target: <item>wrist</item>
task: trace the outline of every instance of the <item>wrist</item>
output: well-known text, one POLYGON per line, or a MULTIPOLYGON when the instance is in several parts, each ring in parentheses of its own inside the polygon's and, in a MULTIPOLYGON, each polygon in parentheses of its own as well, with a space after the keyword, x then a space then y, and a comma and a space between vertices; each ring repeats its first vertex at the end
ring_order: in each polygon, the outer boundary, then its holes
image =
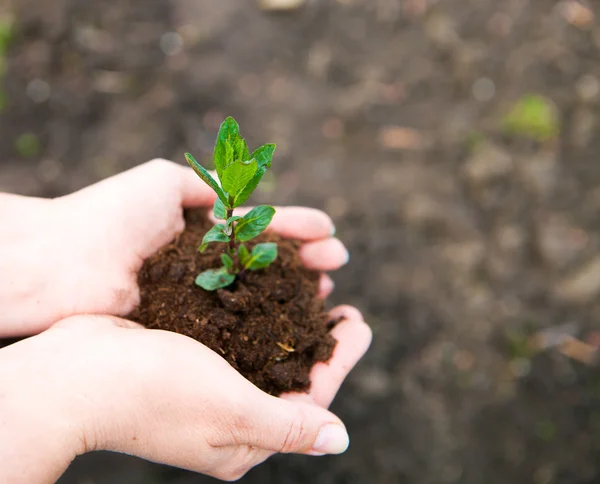
POLYGON ((0 337, 24 336, 37 333, 47 328, 59 316, 55 299, 52 295, 53 279, 53 261, 56 251, 52 246, 56 229, 53 224, 55 210, 53 200, 40 199, 0 193, 0 244, 3 256, 0 260, 0 300, 0 337))
POLYGON ((61 335, 52 331, 0 350, 0 451, 0 462, 11 464, 0 466, 0 482, 10 482, 16 484, 35 482, 55 482, 66 469, 75 456, 83 451, 82 431, 85 413, 78 402, 74 399, 73 382, 68 368, 65 368, 66 358, 56 357, 61 345, 55 344, 61 335))

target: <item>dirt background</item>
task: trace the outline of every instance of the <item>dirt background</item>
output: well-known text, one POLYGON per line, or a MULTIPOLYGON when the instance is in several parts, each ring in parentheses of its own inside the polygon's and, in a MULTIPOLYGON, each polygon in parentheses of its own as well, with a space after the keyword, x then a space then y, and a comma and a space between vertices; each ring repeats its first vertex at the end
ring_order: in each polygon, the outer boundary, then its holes
MULTIPOLYGON (((533 352, 526 345, 526 335, 544 328, 593 339, 600 317, 600 166, 599 161, 600 33, 598 5, 548 0, 314 0, 291 12, 273 15, 251 1, 141 0, 17 0, 5 8, 14 13, 16 32, 5 58, 4 92, 8 103, 0 115, 0 189, 31 195, 58 196, 158 156, 183 162, 184 150, 209 157, 217 125, 225 115, 235 115, 252 145, 274 140, 279 146, 272 178, 255 200, 320 207, 330 212, 352 254, 350 264, 334 276, 338 287, 331 301, 353 303, 363 310, 376 335, 370 352, 345 385, 332 408, 346 421, 353 444, 344 456, 314 459, 281 455, 251 472, 242 483, 324 483, 496 484, 509 482, 579 484, 600 482, 600 373, 555 351, 533 352), (528 92, 547 96, 556 106, 560 126, 557 138, 542 144, 504 135, 500 122, 509 105, 528 92)), ((203 483, 211 479, 121 456, 99 453, 76 460, 61 484, 203 483)))

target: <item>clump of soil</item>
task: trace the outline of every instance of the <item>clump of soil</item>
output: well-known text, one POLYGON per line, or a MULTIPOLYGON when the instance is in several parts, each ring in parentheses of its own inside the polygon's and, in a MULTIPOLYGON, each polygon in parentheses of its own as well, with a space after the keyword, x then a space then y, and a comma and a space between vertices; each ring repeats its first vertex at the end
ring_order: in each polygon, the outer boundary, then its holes
POLYGON ((214 244, 202 255, 197 249, 202 237, 212 225, 203 210, 186 211, 186 229, 177 239, 146 261, 138 276, 142 302, 129 317, 151 329, 170 330, 196 339, 224 357, 231 365, 256 386, 273 395, 289 391, 306 391, 310 386, 309 373, 315 362, 330 360, 336 342, 329 333, 335 322, 329 320, 322 300, 318 298, 319 273, 304 268, 298 254, 300 242, 281 238, 275 234, 265 233, 247 245, 250 249, 256 243, 270 241, 278 243, 278 256, 275 262, 266 269, 247 273, 243 281, 238 280, 230 287, 214 292, 208 292, 195 285, 194 280, 201 271, 222 266, 220 256, 222 248, 214 244))

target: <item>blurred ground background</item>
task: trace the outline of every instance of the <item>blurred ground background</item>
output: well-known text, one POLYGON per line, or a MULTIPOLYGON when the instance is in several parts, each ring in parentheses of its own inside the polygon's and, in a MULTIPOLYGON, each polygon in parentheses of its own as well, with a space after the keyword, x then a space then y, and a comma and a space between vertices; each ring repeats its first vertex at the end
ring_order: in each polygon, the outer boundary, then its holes
MULTIPOLYGON (((540 0, 314 0, 285 13, 271 12, 267 2, 172 0, 16 0, 4 6, 0 35, 3 86, 0 98, 0 189, 30 195, 59 196, 158 156, 183 162, 184 150, 209 158, 219 122, 227 115, 236 116, 252 147, 267 141, 279 144, 272 177, 256 200, 315 206, 329 211, 352 255, 350 264, 336 275, 335 303, 348 302, 360 306, 376 333, 372 349, 346 384, 332 408, 346 421, 353 443, 345 456, 315 459, 293 456, 276 457, 244 478, 243 483, 407 483, 411 484, 600 483, 600 372, 554 350, 533 351, 527 338, 538 331, 567 332, 593 343, 600 316, 600 117, 600 9, 591 2, 540 0)), ((205 483, 211 479, 121 456, 98 454, 77 459, 61 484, 205 483)))

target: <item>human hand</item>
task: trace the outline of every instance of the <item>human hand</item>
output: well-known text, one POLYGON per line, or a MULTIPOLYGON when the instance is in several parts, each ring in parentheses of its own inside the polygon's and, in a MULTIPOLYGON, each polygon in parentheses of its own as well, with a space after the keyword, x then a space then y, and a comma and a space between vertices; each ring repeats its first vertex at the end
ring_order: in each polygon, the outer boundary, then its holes
MULTIPOLYGON (((0 338, 35 334, 46 329, 59 320, 75 314, 99 313, 125 316, 140 302, 136 275, 145 259, 175 238, 184 228, 182 208, 210 206, 216 196, 190 169, 164 160, 154 160, 67 196, 52 200, 31 199, 9 196, 9 202, 0 203, 0 245, 8 256, 0 261, 0 309, 0 338)), ((317 210, 295 207, 279 208, 269 228, 284 236, 306 240, 300 254, 308 268, 325 271, 337 269, 347 261, 347 252, 339 240, 332 238, 333 224, 327 215, 317 210)), ((332 281, 324 275, 321 281, 321 296, 325 297, 332 288, 332 281)))
POLYGON ((112 450, 210 475, 225 480, 235 480, 276 452, 314 454, 343 452, 349 442, 345 429, 339 418, 320 407, 327 407, 344 379, 369 346, 371 333, 357 309, 344 306, 332 310, 332 317, 344 316, 345 320, 332 330, 338 343, 330 363, 318 363, 311 374, 312 388, 309 395, 289 395, 279 398, 269 396, 247 381, 218 355, 194 340, 175 333, 144 329, 129 321, 107 316, 74 316, 60 322, 42 334, 0 350, 0 428, 0 461, 9 464, 0 466, 0 481, 16 484, 35 482, 55 482, 76 455, 95 450, 112 450))

